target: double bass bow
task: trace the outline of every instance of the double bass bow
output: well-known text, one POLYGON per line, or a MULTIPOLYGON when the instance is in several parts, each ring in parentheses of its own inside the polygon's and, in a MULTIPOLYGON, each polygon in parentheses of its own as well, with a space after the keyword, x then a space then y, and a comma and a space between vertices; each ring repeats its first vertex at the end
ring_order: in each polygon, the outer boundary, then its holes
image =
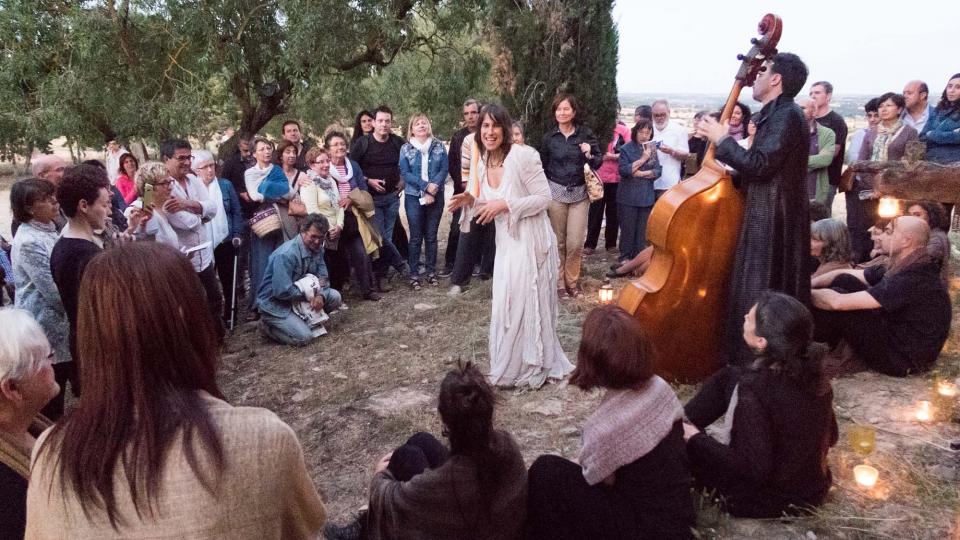
MULTIPOLYGON (((681 382, 695 382, 703 379, 721 367, 720 352, 730 275, 743 213, 743 203, 728 170, 714 159, 715 147, 710 144, 699 172, 691 178, 676 184, 657 201, 649 218, 647 238, 653 248, 649 266, 644 274, 624 287, 619 296, 619 305, 641 322, 656 351, 655 372, 666 379, 681 382)), ((737 55, 741 63, 721 115, 721 123, 728 120, 743 88, 752 86, 765 61, 775 55, 782 28, 781 17, 767 13, 758 24, 759 38, 751 39, 752 47, 746 54, 737 55)))

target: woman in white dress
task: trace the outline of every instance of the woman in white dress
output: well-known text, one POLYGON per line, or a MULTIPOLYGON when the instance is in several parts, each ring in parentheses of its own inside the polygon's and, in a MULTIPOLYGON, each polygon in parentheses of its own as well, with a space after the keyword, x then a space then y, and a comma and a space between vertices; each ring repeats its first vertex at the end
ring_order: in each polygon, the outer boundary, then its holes
POLYGON ((550 199, 550 192, 539 156, 535 150, 527 146, 512 144, 511 137, 512 122, 504 107, 489 103, 480 111, 481 125, 473 150, 479 157, 471 168, 468 187, 464 192, 451 198, 450 212, 463 207, 462 222, 468 224, 476 216, 481 224, 496 220, 496 243, 497 255, 493 277, 493 294, 489 344, 491 365, 489 380, 494 385, 538 388, 550 379, 561 379, 574 368, 562 349, 556 334, 558 298, 555 292, 558 278, 559 258, 556 240, 546 212, 550 199))

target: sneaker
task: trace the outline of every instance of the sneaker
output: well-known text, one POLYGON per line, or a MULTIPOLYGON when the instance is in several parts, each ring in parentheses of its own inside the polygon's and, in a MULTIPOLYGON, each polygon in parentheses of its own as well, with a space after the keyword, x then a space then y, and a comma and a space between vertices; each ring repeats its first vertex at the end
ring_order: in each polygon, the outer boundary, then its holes
POLYGON ((463 293, 464 291, 462 287, 458 285, 454 285, 448 290, 447 295, 453 297, 453 296, 457 296, 463 293))
POLYGON ((377 292, 372 290, 367 293, 363 295, 364 300, 373 301, 378 301, 382 298, 380 294, 377 292))
POLYGON ((453 268, 451 267, 444 267, 438 274, 440 278, 448 278, 451 274, 452 276, 453 268))

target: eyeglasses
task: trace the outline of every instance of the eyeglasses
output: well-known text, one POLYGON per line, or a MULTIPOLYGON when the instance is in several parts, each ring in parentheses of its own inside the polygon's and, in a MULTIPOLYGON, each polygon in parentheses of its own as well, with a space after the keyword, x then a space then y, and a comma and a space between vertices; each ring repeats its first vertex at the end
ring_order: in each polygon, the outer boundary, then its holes
POLYGON ((153 185, 155 187, 161 187, 166 186, 172 184, 172 180, 165 180, 167 181, 154 182, 153 185))
POLYGON ((173 156, 173 159, 175 159, 180 162, 188 162, 192 160, 193 159, 193 155, 181 155, 179 156, 173 156))

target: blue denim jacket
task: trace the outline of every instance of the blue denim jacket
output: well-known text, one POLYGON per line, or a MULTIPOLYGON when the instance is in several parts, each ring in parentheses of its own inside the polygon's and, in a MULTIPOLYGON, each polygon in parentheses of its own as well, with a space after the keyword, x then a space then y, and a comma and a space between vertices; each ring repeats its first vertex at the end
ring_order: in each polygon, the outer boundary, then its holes
POLYGON ((926 160, 938 163, 945 164, 960 161, 960 112, 955 111, 950 115, 941 110, 935 108, 930 114, 923 130, 920 135, 920 140, 926 142, 927 147, 926 160))
POLYGON ((303 242, 302 237, 299 233, 297 236, 285 242, 270 255, 257 295, 257 303, 260 310, 276 317, 284 317, 291 313, 293 301, 303 301, 306 297, 294 283, 309 273, 321 278, 328 278, 328 272, 324 260, 323 248, 316 252, 309 250, 303 242))
POLYGON ((631 175, 633 162, 639 160, 642 156, 642 147, 635 142, 631 142, 621 147, 619 162, 620 185, 617 189, 617 203, 637 207, 645 207, 652 206, 655 201, 654 181, 660 176, 662 168, 657 158, 657 153, 653 152, 651 158, 641 167, 641 171, 653 171, 654 175, 652 178, 641 178, 631 175))
POLYGON ((405 184, 404 189, 405 194, 418 197, 427 189, 429 183, 438 185, 437 199, 441 201, 444 186, 448 175, 448 157, 443 142, 433 137, 429 151, 428 176, 430 182, 424 182, 421 178, 421 152, 408 142, 404 144, 400 151, 399 168, 405 184))

